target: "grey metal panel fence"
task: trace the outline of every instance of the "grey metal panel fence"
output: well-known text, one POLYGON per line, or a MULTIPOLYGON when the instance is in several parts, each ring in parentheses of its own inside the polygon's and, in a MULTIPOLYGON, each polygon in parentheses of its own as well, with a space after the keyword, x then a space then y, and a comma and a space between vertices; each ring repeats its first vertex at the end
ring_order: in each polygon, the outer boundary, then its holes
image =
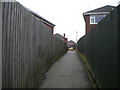
POLYGON ((100 87, 105 88, 114 88, 119 87, 119 77, 118 73, 119 69, 118 67, 119 65, 119 61, 118 56, 119 58, 119 53, 120 51, 118 50, 119 48, 119 21, 120 15, 119 10, 120 12, 120 6, 117 7, 117 8, 108 15, 94 28, 87 34, 78 41, 77 46, 79 51, 85 56, 87 60, 90 65, 88 66, 91 66, 92 72, 94 75, 94 76, 100 87))
MULTIPOLYGON (((40 82, 41 78, 45 72, 49 67, 52 64, 61 56, 66 52, 67 52, 67 48, 66 44, 62 41, 53 36, 51 30, 48 28, 42 23, 41 22, 39 18, 35 16, 20 4, 17 2, 0 2, 0 12, 0 63, 2 59, 2 81, 2 88, 32 88, 37 86, 38 82, 40 82)), ((0 72, 0 76, 1 78, 1 74, 0 72)), ((0 84, 1 86, 1 82, 0 84)))

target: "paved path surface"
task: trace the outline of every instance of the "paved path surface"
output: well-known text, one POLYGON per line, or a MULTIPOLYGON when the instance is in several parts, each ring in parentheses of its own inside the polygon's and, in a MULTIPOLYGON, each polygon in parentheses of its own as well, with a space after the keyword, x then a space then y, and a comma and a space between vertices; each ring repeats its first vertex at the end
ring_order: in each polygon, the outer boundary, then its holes
POLYGON ((40 88, 91 88, 90 82, 84 67, 77 54, 76 51, 68 51, 67 53, 54 64, 46 74, 45 78, 42 82, 40 88))

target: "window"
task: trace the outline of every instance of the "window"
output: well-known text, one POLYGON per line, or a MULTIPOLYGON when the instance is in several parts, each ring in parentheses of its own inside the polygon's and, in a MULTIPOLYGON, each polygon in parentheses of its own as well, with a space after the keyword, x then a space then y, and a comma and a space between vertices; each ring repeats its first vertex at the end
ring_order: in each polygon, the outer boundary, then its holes
POLYGON ((96 24, 100 22, 106 15, 91 15, 90 18, 90 24, 96 24))
POLYGON ((96 23, 95 22, 95 16, 90 16, 90 24, 98 24, 96 23))

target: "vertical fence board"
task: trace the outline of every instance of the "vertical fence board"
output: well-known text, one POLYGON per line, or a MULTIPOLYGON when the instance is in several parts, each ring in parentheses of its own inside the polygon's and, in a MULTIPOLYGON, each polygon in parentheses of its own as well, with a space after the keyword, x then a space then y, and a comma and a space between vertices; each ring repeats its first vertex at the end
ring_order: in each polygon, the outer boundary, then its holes
POLYGON ((8 55, 9 51, 9 39, 8 41, 9 37, 9 33, 7 32, 9 32, 8 25, 8 21, 7 23, 8 17, 8 3, 5 3, 5 16, 4 20, 6 27, 5 25, 6 33, 5 31, 6 35, 6 41, 5 39, 6 43, 6 53, 5 54, 6 58, 5 62, 6 60, 6 75, 7 73, 6 77, 7 85, 9 88, 9 59, 8 61, 9 57, 9 53, 8 55))
POLYGON ((5 79, 6 71, 5 70, 7 69, 5 68, 5 62, 6 62, 5 59, 6 59, 5 53, 6 53, 6 43, 5 43, 6 41, 5 42, 6 34, 5 34, 5 30, 4 29, 5 28, 5 22, 4 22, 4 18, 6 17, 4 15, 6 15, 4 14, 4 11, 3 11, 5 7, 4 3, 1 2, 2 3, 2 8, 1 9, 3 9, 1 14, 2 14, 2 22, 1 25, 2 25, 2 29, 3 29, 2 31, 2 71, 4 71, 4 72, 2 72, 2 87, 4 87, 5 84, 6 84, 5 81, 6 81, 6 78, 5 79), (3 14, 2 14, 3 13, 3 14), (4 30, 4 31, 3 30, 4 30))
POLYGON ((0 89, 2 89, 2 2, 0 2, 0 89))
POLYGON ((13 69, 12 71, 13 67, 12 68, 13 64, 12 61, 13 63, 12 59, 13 61, 13 37, 12 33, 13 35, 12 30, 11 25, 12 27, 11 23, 12 24, 11 22, 12 20, 12 16, 11 12, 12 14, 12 9, 10 8, 12 8, 11 5, 12 7, 12 3, 9 3, 9 15, 8 13, 9 18, 8 19, 9 27, 8 27, 10 31, 10 39, 9 37, 10 43, 10 54, 9 61, 10 61, 9 65, 10 63, 9 67, 10 65, 9 70, 10 68, 9 73, 9 81, 11 88, 13 85, 13 76, 12 78, 13 72, 12 73, 13 69))

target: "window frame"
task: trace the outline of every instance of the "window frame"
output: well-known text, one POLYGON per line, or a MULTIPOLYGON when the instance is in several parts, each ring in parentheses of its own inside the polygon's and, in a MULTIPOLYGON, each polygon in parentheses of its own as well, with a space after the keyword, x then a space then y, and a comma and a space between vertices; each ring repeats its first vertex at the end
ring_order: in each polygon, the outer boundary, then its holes
POLYGON ((97 24, 95 19, 95 15, 90 15, 90 24, 97 24), (94 22, 92 22, 92 19, 94 19, 94 22))
MULTIPOLYGON (((97 15, 90 15, 90 24, 97 24, 100 22, 97 23, 96 18, 97 15), (92 22, 92 18, 93 20, 95 22, 92 22)), ((107 16, 105 15, 103 15, 103 17, 100 21, 105 17, 107 16)))

